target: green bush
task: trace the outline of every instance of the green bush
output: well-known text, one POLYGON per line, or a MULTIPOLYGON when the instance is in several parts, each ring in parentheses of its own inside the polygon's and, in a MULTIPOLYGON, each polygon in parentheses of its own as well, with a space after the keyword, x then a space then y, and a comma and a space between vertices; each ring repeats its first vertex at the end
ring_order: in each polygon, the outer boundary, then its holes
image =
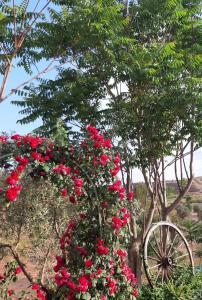
POLYGON ((177 272, 176 273, 172 280, 171 280, 167 283, 161 284, 157 286, 152 289, 151 287, 145 286, 141 289, 140 294, 139 300, 197 300, 202 299, 202 272, 198 272, 193 276, 190 270, 184 269, 177 272))

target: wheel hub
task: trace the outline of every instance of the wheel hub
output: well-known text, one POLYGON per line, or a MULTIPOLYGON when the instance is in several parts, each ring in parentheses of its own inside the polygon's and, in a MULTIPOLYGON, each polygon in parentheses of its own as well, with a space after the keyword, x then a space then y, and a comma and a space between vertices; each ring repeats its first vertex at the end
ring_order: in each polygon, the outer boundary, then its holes
POLYGON ((171 258, 172 257, 162 257, 161 264, 162 267, 165 268, 170 267, 171 266, 173 262, 171 258))

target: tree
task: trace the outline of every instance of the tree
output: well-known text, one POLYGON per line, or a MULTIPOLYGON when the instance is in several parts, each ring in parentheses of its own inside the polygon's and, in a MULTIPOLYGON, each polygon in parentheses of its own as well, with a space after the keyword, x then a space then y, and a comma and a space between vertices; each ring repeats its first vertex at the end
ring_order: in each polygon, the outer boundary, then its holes
MULTIPOLYGON (((108 129, 121 150, 124 161, 122 166, 126 174, 125 187, 128 193, 132 190, 132 167, 137 166, 141 169, 149 195, 148 200, 150 206, 145 216, 143 229, 138 230, 138 226, 134 219, 131 224, 131 264, 137 268, 140 263, 140 253, 144 238, 152 222, 154 214, 158 207, 161 214, 161 219, 165 220, 186 194, 191 185, 193 177, 193 152, 201 145, 201 49, 200 4, 199 0, 191 1, 153 1, 144 0, 136 2, 110 1, 63 1, 64 7, 61 17, 53 16, 53 21, 57 23, 57 27, 50 26, 43 36, 46 52, 49 57, 56 52, 54 45, 59 45, 66 53, 66 57, 71 58, 75 66, 60 71, 57 79, 44 81, 37 87, 32 86, 28 90, 29 95, 25 99, 14 103, 24 108, 21 112, 27 115, 20 121, 25 124, 41 116, 44 122, 43 130, 47 132, 52 128, 58 118, 62 118, 69 126, 71 122, 79 123, 92 122, 108 129), (166 193, 166 182, 165 171, 169 166, 173 166, 177 182, 178 194, 172 203, 168 203, 166 193), (167 164, 164 158, 169 155, 173 155, 173 161, 167 164), (185 157, 189 154, 190 162, 185 163, 185 157), (124 85, 126 92, 121 92, 124 85)), ((141 272, 139 267, 136 274, 141 272)))
POLYGON ((19 89, 29 84, 34 80, 35 80, 51 70, 58 67, 60 65, 55 58, 52 58, 44 68, 39 65, 43 58, 43 52, 41 49, 42 44, 39 37, 42 33, 40 27, 43 22, 47 24, 45 20, 49 13, 51 13, 51 7, 53 4, 52 0, 43 1, 39 0, 33 6, 33 2, 29 0, 22 0, 20 4, 16 5, 16 0, 2 0, 0 4, 0 74, 2 81, 0 85, 0 103, 2 102, 15 93, 21 94, 19 89), (12 89, 6 92, 7 87, 11 73, 15 66, 19 68, 23 68, 24 70, 30 77, 29 79, 12 88, 12 89), (33 76, 33 67, 37 69, 37 73, 33 76))

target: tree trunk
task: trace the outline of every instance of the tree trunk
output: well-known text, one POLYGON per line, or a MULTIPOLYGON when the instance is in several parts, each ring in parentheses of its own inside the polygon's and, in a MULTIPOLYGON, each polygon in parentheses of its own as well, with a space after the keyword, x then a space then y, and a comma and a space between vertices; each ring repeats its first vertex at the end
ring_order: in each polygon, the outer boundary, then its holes
POLYGON ((138 282, 138 286, 140 287, 142 283, 141 281, 142 273, 142 265, 141 250, 142 246, 140 242, 138 241, 133 241, 130 246, 129 251, 129 264, 134 273, 136 277, 138 282))

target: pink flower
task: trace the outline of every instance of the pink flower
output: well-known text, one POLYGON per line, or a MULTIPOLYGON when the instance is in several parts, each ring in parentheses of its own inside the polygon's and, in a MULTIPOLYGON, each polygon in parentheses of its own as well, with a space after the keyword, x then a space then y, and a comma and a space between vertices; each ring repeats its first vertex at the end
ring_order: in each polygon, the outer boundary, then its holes
POLYGON ((69 201, 74 204, 76 201, 76 200, 74 195, 70 195, 69 197, 69 201))
POLYGON ((11 187, 7 190, 6 194, 6 198, 10 201, 12 202, 15 201, 18 195, 20 190, 22 189, 22 185, 17 186, 11 187))
POLYGON ((117 252, 118 256, 122 259, 124 259, 127 255, 126 251, 121 249, 118 249, 117 252))
POLYGON ((8 143, 7 138, 6 136, 0 136, 0 143, 5 144, 7 144, 8 143))
POLYGON ((81 188, 82 187, 84 183, 83 179, 79 179, 75 178, 74 181, 74 185, 77 187, 81 188))
POLYGON ((109 207, 109 203, 107 201, 103 201, 101 204, 103 208, 108 208, 109 207))
POLYGON ((115 165, 119 165, 120 161, 121 161, 119 152, 116 156, 115 160, 114 158, 114 163, 115 165))
POLYGON ((64 279, 69 279, 71 276, 69 272, 68 273, 66 268, 64 268, 61 270, 61 274, 64 279))
POLYGON ((18 173, 22 173, 25 169, 25 165, 20 165, 18 166, 17 166, 16 170, 18 173))
POLYGON ((76 284, 72 281, 70 280, 66 283, 67 285, 71 290, 75 290, 76 288, 76 284))
POLYGON ((88 252, 86 248, 81 246, 76 246, 76 250, 79 251, 82 256, 87 256, 88 254, 88 252))
POLYGON ((134 197, 134 192, 129 192, 129 201, 133 201, 134 197))
POLYGON ((8 295, 9 297, 13 295, 14 293, 13 289, 8 289, 8 295))
POLYGON ((87 268, 91 268, 91 267, 93 264, 92 260, 87 260, 85 261, 85 265, 87 268))
POLYGON ((116 176, 120 170, 120 167, 116 167, 115 169, 111 169, 110 172, 112 176, 116 176))
POLYGON ((32 290, 36 290, 36 291, 40 290, 40 285, 39 285, 35 283, 33 283, 32 286, 32 290))
POLYGON ((61 192, 61 196, 64 197, 66 197, 68 192, 67 193, 67 188, 64 188, 61 192))
POLYGON ((109 249, 108 247, 104 247, 104 243, 103 240, 98 240, 96 247, 96 252, 101 255, 107 255, 109 253, 109 249))
POLYGON ((136 288, 133 292, 133 296, 138 297, 139 294, 137 289, 136 288))
POLYGON ((95 134, 95 133, 98 134, 98 130, 94 127, 92 125, 88 125, 86 128, 86 130, 87 130, 92 133, 95 134))
POLYGON ((11 139, 16 141, 21 139, 23 137, 18 134, 14 134, 16 135, 12 135, 11 138, 11 139))
POLYGON ((112 191, 117 191, 117 193, 120 189, 121 183, 121 181, 119 180, 115 182, 107 188, 109 189, 107 190, 112 191))
POLYGON ((123 226, 123 222, 120 218, 116 217, 113 217, 112 219, 112 223, 113 222, 111 226, 113 227, 111 228, 118 230, 123 226))
POLYGON ((15 269, 15 273, 16 275, 21 273, 22 272, 22 268, 19 266, 15 269))
POLYGON ((4 278, 4 276, 0 274, 0 280, 1 282, 4 278))
POLYGON ((41 158, 41 154, 36 152, 32 152, 31 155, 35 160, 40 160, 41 158))
POLYGON ((96 149, 97 149, 101 148, 101 144, 97 141, 95 142, 93 147, 96 149))
POLYGON ((71 172, 71 168, 69 167, 65 167, 65 165, 61 164, 60 165, 54 168, 53 167, 53 172, 56 173, 63 175, 69 175, 71 172))
POLYGON ((112 140, 108 139, 104 141, 104 145, 103 146, 107 148, 112 148, 111 141, 112 140))
POLYGON ((103 270, 99 267, 97 271, 97 274, 100 275, 102 274, 103 270))
POLYGON ((100 160, 99 164, 103 166, 105 166, 107 163, 109 159, 108 155, 104 154, 102 154, 100 158, 100 160))
POLYGON ((15 158, 17 162, 19 162, 21 165, 26 166, 28 164, 29 160, 27 157, 16 156, 16 158, 15 158))

